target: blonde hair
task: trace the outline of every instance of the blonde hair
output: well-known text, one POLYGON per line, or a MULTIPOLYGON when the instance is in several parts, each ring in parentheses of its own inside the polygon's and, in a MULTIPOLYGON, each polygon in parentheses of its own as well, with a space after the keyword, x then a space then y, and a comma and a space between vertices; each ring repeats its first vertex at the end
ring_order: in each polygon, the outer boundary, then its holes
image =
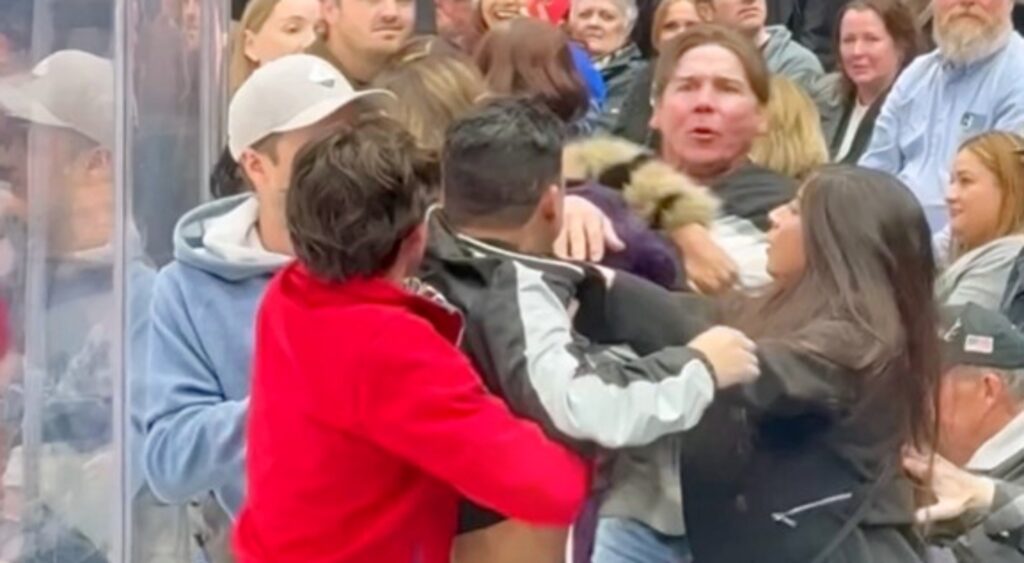
POLYGON ((692 5, 696 11, 697 7, 697 0, 661 0, 656 9, 653 18, 651 32, 651 38, 652 44, 656 50, 661 41, 661 29, 664 25, 671 7, 679 3, 688 3, 692 5))
POLYGON ((392 117, 403 124, 414 136, 422 148, 433 150, 442 149, 446 129, 450 123, 467 112, 487 94, 486 82, 478 69, 467 57, 437 38, 417 38, 410 41, 394 58, 392 64, 379 75, 373 83, 374 87, 386 89, 395 94, 402 103, 393 105, 390 112, 392 117))
POLYGON ((804 179, 812 170, 829 162, 829 154, 820 123, 819 113, 814 103, 801 87, 783 76, 775 75, 770 78, 770 95, 766 110, 767 132, 756 138, 750 152, 750 157, 753 162, 795 179, 804 179))
MULTIPOLYGON (((969 139, 960 148, 958 152, 969 151, 996 178, 1002 197, 997 224, 994 232, 995 238, 999 238, 1024 231, 1024 138, 1016 134, 1002 131, 991 131, 969 139)), ((961 251, 970 249, 957 249, 961 251)))
POLYGON ((241 20, 237 25, 232 37, 231 58, 229 70, 229 78, 230 94, 233 95, 241 85, 256 69, 259 65, 247 57, 245 53, 245 47, 246 31, 259 32, 270 17, 280 0, 250 0, 243 13, 241 20))

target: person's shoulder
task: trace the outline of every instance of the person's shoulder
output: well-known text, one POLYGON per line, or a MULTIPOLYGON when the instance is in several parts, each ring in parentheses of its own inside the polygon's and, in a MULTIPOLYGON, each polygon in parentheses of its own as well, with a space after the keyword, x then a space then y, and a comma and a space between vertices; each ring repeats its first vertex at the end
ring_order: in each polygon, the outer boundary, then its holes
POLYGON ((902 71, 897 81, 910 82, 914 82, 937 69, 943 64, 942 57, 937 49, 918 56, 902 71))

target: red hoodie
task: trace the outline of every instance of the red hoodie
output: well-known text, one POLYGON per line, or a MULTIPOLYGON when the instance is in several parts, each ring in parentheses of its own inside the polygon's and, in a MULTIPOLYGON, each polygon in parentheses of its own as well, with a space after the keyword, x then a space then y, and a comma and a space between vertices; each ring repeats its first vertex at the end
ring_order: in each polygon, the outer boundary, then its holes
POLYGON ((514 518, 540 524, 566 526, 572 522, 587 494, 588 467, 566 449, 548 440, 534 423, 514 418, 503 403, 488 394, 467 360, 456 347, 462 324, 459 315, 380 278, 331 284, 317 280, 298 264, 285 268, 270 284, 257 318, 253 378, 248 417, 247 496, 234 536, 239 557, 244 563, 448 563, 460 495, 514 518))

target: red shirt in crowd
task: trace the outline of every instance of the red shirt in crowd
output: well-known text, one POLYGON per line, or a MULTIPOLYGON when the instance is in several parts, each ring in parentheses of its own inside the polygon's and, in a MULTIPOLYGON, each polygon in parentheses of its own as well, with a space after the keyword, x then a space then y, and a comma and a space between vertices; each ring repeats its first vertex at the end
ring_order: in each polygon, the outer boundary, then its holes
POLYGON ((458 500, 463 496, 515 519, 541 524, 568 526, 573 520, 587 495, 588 467, 565 448, 548 440, 534 423, 514 418, 502 402, 488 394, 467 359, 456 347, 462 324, 459 315, 380 278, 332 284, 314 278, 299 264, 286 267, 270 284, 257 318, 253 381, 248 415, 247 496, 235 533, 236 550, 243 563, 449 563, 458 500))

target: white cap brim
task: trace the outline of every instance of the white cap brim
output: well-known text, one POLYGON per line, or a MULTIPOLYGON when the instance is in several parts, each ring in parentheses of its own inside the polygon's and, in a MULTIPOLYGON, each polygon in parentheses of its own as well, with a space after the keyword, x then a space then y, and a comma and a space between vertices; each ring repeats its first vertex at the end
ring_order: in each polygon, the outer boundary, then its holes
POLYGON ((19 80, 15 79, 9 79, 0 83, 0 108, 10 116, 36 124, 64 128, 75 129, 72 125, 58 118, 42 104, 36 100, 36 96, 31 92, 32 78, 19 80))
POLYGON ((358 100, 379 98, 393 101, 397 99, 392 92, 380 89, 360 90, 350 97, 344 98, 327 99, 312 105, 296 115, 283 124, 269 131, 259 139, 247 140, 239 140, 229 148, 234 159, 238 161, 244 151, 248 148, 272 134, 293 131, 311 126, 328 117, 350 104, 358 100))

